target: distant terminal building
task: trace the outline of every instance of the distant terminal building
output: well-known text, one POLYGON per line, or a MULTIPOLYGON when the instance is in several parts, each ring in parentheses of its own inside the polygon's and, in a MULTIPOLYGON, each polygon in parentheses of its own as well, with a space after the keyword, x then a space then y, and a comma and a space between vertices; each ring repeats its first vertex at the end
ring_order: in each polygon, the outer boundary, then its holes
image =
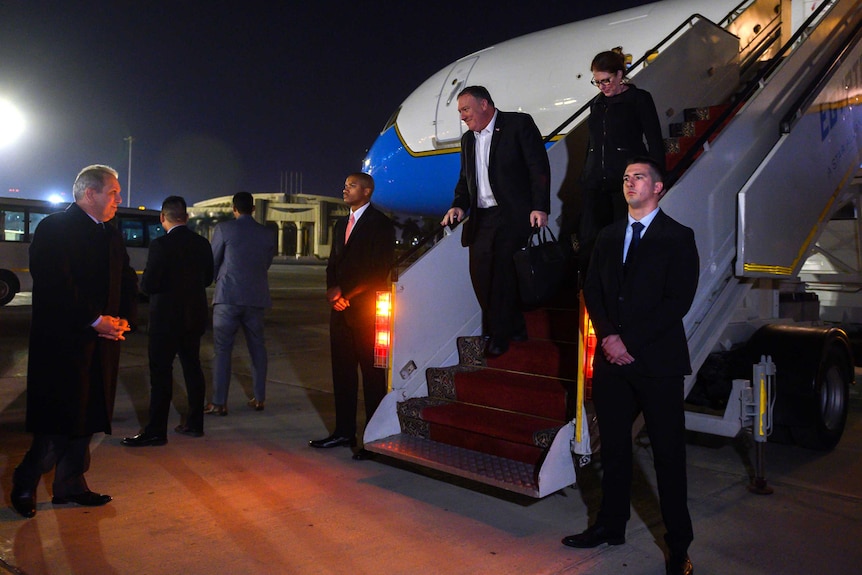
MULTIPOLYGON (((277 245, 278 255, 297 258, 304 257, 328 258, 330 253, 335 222, 339 217, 347 215, 349 209, 340 198, 307 194, 263 193, 254 193, 255 205, 254 219, 272 229, 277 236, 277 245)), ((232 196, 225 196, 198 202, 188 208, 190 216, 190 225, 200 234, 211 239, 215 224, 233 218, 231 202, 232 196)))

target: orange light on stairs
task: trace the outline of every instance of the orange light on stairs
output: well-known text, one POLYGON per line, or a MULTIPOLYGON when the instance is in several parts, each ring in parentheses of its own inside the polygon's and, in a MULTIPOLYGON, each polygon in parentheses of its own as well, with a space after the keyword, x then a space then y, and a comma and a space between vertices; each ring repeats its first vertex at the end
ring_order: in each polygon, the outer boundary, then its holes
POLYGON ((391 291, 378 291, 376 297, 375 328, 374 359, 374 366, 380 368, 388 368, 389 364, 391 339, 392 297, 391 291))

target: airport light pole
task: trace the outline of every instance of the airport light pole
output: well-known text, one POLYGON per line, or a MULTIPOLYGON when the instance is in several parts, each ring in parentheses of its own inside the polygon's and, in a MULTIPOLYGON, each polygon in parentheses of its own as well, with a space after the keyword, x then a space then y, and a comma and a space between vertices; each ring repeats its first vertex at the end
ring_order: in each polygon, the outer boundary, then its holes
POLYGON ((127 206, 131 208, 131 180, 132 158, 132 148, 133 138, 134 137, 130 136, 123 139, 129 143, 128 156, 128 161, 127 184, 127 206))

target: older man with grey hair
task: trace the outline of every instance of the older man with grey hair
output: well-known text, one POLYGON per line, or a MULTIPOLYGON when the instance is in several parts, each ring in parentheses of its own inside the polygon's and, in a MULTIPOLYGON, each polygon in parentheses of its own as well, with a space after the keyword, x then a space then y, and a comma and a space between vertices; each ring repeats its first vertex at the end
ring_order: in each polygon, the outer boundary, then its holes
POLYGON ((13 474, 12 505, 25 518, 36 514, 35 492, 42 475, 55 467, 52 503, 56 505, 71 503, 87 506, 99 506, 110 502, 111 496, 91 492, 84 477, 90 462, 89 444, 94 433, 110 433, 118 373, 120 342, 136 318, 137 281, 119 231, 109 223, 121 202, 121 190, 116 171, 105 165, 91 165, 79 172, 73 186, 74 202, 64 211, 49 215, 39 224, 30 247, 30 270, 33 277, 32 316, 28 368, 26 429, 33 434, 32 446, 13 474))

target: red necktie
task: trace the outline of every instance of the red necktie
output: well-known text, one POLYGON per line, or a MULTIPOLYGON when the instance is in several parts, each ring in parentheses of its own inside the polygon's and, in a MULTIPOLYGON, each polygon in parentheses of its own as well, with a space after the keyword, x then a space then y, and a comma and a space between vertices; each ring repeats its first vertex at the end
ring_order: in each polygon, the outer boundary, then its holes
POLYGON ((345 244, 346 244, 350 236, 355 223, 355 218, 353 213, 351 211, 346 229, 345 236, 345 244))

